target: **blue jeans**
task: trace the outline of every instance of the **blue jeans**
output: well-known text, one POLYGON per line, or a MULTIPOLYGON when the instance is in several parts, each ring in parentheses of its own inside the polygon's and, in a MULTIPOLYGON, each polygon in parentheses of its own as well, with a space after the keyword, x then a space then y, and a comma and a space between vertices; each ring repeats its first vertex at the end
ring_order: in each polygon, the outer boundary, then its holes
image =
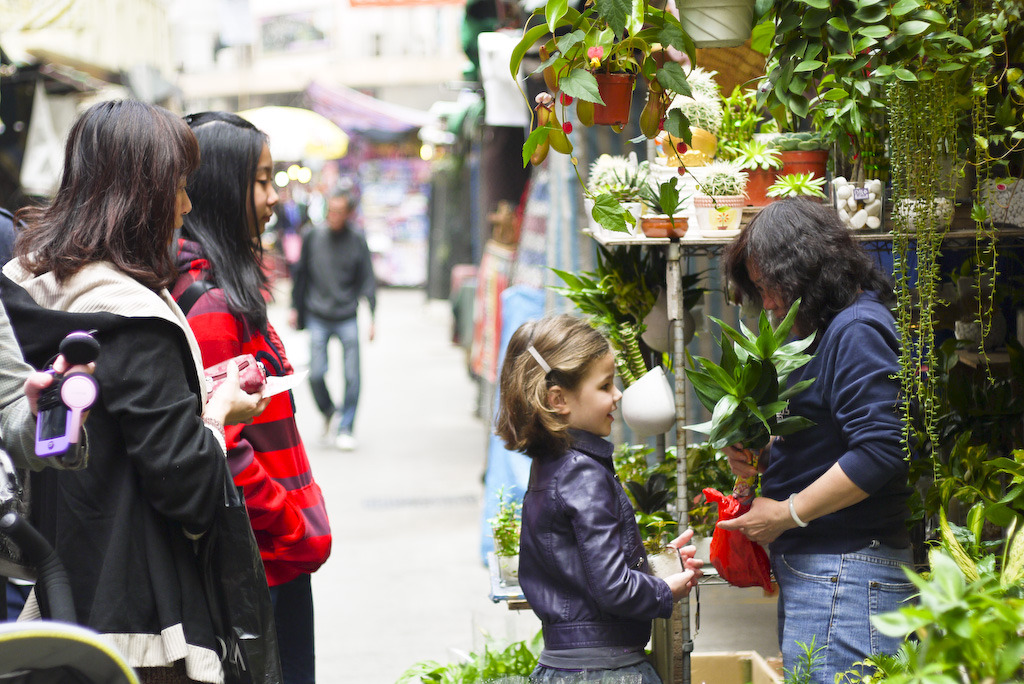
POLYGON ((338 429, 339 433, 352 433, 360 391, 360 372, 358 318, 354 316, 348 319, 336 322, 323 320, 311 315, 307 315, 307 327, 310 332, 311 349, 310 354, 310 383, 314 398, 321 413, 328 419, 336 412, 340 413, 340 421, 338 429), (344 391, 343 402, 339 410, 333 401, 326 385, 326 377, 328 370, 328 345, 332 337, 337 337, 342 343, 344 379, 344 391))
POLYGON ((772 554, 772 567, 780 589, 778 605, 778 634, 785 668, 791 671, 803 650, 798 644, 809 646, 813 636, 816 648, 824 647, 812 681, 824 684, 833 684, 835 675, 852 669, 853 664, 874 653, 895 653, 902 642, 901 638, 888 637, 878 632, 870 622, 871 616, 896 610, 914 594, 915 589, 902 570, 912 562, 912 549, 894 549, 874 542, 869 546, 852 553, 838 554, 772 554))
POLYGON ((315 684, 315 674, 314 617, 310 575, 303 574, 293 580, 270 588, 271 597, 274 605, 275 619, 283 676, 283 684, 315 684))

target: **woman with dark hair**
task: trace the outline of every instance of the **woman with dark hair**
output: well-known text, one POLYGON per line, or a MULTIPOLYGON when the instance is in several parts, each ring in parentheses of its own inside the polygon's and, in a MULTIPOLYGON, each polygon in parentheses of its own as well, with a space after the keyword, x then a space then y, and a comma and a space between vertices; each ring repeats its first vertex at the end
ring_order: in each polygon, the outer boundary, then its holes
MULTIPOLYGON (((245 119, 226 112, 208 112, 185 117, 198 141, 203 161, 187 187, 194 204, 181 229, 178 250, 179 277, 171 292, 185 312, 198 341, 206 367, 245 353, 254 355, 274 377, 293 373, 278 335, 268 321, 265 294, 268 289, 260 237, 278 199, 273 183, 273 165, 265 135, 245 119)), ((330 556, 331 536, 322 494, 315 481, 296 423, 291 394, 283 393, 273 396, 268 410, 250 424, 226 429, 229 462, 236 484, 242 487, 255 536, 259 544, 274 605, 285 684, 311 684, 315 681, 314 620, 310 576, 330 556)))
POLYGON ((4 267, 0 293, 27 362, 41 368, 69 331, 92 330, 102 349, 94 367, 100 393, 89 418, 90 462, 80 471, 43 471, 33 479, 33 516, 67 568, 78 620, 108 637, 145 682, 223 682, 223 674, 194 544, 211 526, 224 497, 224 425, 253 419, 269 401, 241 391, 234 365, 223 385, 207 397, 198 347, 185 318, 166 289, 176 275, 168 247, 190 206, 185 180, 199 163, 198 145, 188 127, 169 111, 139 101, 96 103, 77 120, 68 137, 61 185, 50 205, 21 211, 25 226, 17 237, 16 258, 4 267))
MULTIPOLYGON (((746 515, 719 524, 721 528, 739 530, 756 542, 769 544, 773 570, 780 588, 778 632, 785 667, 792 668, 802 651, 799 644, 825 648, 814 681, 829 682, 872 653, 895 653, 901 640, 881 635, 870 622, 871 615, 891 611, 910 598, 914 590, 901 569, 913 560, 907 524, 909 488, 903 446, 898 379, 900 343, 890 308, 894 300, 892 281, 875 267, 867 253, 854 241, 832 208, 806 200, 781 200, 764 208, 726 249, 723 267, 736 300, 758 304, 780 321, 798 298, 800 305, 794 329, 799 336, 816 335, 811 362, 791 375, 789 383, 815 377, 814 384, 790 401, 789 413, 809 418, 815 425, 773 442, 761 453, 757 466, 763 473, 761 492, 746 515)), ((756 474, 738 449, 726 449, 737 475, 756 474)))

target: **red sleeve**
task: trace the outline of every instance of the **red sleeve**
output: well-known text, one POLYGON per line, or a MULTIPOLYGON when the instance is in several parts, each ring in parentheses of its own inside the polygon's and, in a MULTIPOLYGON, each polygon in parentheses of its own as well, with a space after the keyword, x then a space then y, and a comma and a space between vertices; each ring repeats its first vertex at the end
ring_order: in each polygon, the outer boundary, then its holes
MULTIPOLYGON (((305 537, 305 521, 298 506, 287 494, 287 490, 274 480, 256 457, 252 446, 246 438, 247 425, 234 425, 225 427, 227 456, 235 484, 242 487, 248 513, 254 530, 263 531, 287 544, 305 537)), ((204 368, 245 353, 243 342, 244 331, 242 323, 228 311, 222 289, 216 288, 204 294, 190 310, 187 318, 199 344, 204 368)))

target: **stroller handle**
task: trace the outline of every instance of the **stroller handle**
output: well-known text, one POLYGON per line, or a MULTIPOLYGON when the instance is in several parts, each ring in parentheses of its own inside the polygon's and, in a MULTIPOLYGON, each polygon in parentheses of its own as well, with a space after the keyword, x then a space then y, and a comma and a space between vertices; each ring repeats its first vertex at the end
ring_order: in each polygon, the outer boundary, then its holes
POLYGON ((76 622, 75 609, 68 576, 56 552, 43 536, 19 514, 12 511, 0 517, 0 531, 11 539, 22 552, 28 563, 37 569, 37 589, 42 588, 42 597, 37 595, 37 599, 45 598, 49 614, 44 613, 44 617, 54 620, 72 623, 76 622))

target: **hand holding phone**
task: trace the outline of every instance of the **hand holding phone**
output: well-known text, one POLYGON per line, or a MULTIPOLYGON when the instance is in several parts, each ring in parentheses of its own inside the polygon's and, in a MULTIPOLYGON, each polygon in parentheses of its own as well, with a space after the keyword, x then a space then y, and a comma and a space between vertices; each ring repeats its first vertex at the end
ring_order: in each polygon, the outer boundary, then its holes
MULTIPOLYGON (((80 440, 82 416, 93 404, 98 396, 98 384, 90 374, 81 372, 57 373, 51 366, 46 370, 53 375, 53 383, 41 392, 37 403, 36 454, 40 457, 56 456, 61 457, 77 450, 80 440)), ((75 331, 66 336, 60 346, 60 352, 71 366, 88 364, 95 360, 99 353, 99 345, 89 332, 75 331)))

